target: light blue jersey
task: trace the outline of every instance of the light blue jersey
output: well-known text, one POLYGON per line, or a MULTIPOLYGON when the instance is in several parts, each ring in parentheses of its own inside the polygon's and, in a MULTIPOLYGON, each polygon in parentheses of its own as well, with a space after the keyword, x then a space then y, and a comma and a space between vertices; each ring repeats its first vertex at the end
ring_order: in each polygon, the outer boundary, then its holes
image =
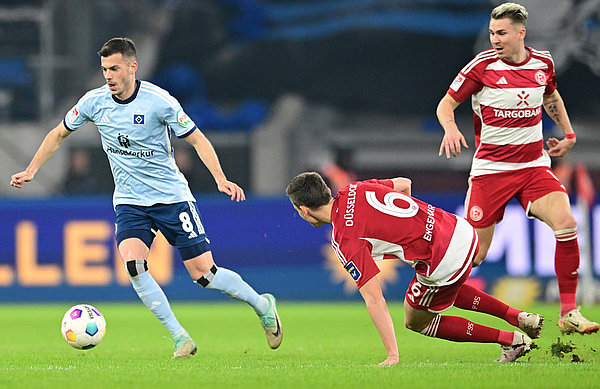
POLYGON ((195 201, 190 191, 187 181, 175 163, 170 138, 172 133, 182 139, 196 130, 196 125, 183 111, 178 101, 162 88, 145 81, 136 81, 137 85, 134 93, 128 100, 119 100, 113 97, 107 85, 88 91, 64 117, 64 126, 72 132, 89 121, 95 123, 100 133, 104 150, 107 155, 111 167, 115 185, 113 203, 115 207, 120 204, 150 206, 154 204, 170 204, 185 201, 195 201))

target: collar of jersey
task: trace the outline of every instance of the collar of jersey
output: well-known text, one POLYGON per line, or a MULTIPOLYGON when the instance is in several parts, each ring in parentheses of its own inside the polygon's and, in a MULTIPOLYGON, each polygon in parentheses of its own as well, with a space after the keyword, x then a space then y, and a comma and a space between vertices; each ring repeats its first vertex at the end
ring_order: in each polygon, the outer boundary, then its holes
POLYGON ((140 88, 141 82, 138 80, 136 80, 136 88, 133 94, 128 98, 124 100, 119 99, 112 95, 111 96, 114 101, 119 104, 127 104, 131 102, 136 98, 140 88))
POLYGON ((522 66, 531 60, 533 54, 531 48, 530 48, 527 46, 525 46, 525 48, 528 52, 528 54, 527 58, 523 61, 519 63, 513 63, 504 59, 502 59, 500 60, 507 64, 509 64, 508 65, 517 67, 522 66))

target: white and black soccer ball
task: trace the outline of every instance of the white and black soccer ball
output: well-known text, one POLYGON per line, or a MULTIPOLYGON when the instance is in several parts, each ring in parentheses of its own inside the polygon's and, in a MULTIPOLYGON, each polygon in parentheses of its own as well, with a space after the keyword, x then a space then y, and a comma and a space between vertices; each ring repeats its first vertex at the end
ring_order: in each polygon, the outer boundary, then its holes
POLYGON ((106 332, 106 322, 104 317, 99 310, 92 306, 87 304, 80 304, 72 307, 68 310, 63 317, 61 324, 61 333, 63 337, 69 345, 75 348, 84 350, 92 348, 99 344, 102 340, 106 332))

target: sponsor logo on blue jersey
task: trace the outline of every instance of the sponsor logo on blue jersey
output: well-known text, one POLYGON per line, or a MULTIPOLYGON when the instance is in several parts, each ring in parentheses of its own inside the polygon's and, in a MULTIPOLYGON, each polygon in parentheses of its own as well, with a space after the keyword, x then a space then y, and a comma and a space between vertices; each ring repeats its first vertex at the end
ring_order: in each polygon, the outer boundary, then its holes
POLYGON ((130 139, 129 141, 128 135, 124 135, 119 133, 117 139, 119 143, 122 147, 129 148, 131 144, 130 143, 130 139))
POLYGON ((115 154, 123 156, 130 156, 140 158, 149 158, 154 156, 154 150, 127 150, 117 149, 110 146, 106 147, 106 152, 111 154, 115 154))
POLYGON ((145 117, 144 114, 134 114, 133 117, 133 124, 136 124, 143 125, 145 121, 145 117))
POLYGON ((345 268, 351 276, 354 281, 358 281, 360 279, 361 275, 361 273, 360 272, 352 261, 351 261, 345 265, 345 268))

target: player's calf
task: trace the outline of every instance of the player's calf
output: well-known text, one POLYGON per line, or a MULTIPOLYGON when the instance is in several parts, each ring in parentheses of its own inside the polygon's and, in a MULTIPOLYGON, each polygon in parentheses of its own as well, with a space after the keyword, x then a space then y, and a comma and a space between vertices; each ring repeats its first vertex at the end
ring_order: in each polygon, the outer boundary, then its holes
POLYGON ((218 290, 231 297, 246 302, 252 306, 259 317, 269 346, 273 349, 278 348, 282 340, 282 326, 277 311, 275 298, 270 294, 259 295, 243 280, 239 274, 227 269, 213 265, 210 270, 196 281, 200 285, 205 288, 218 290))
POLYGON ((146 307, 155 315, 171 334, 174 338, 175 346, 175 351, 172 358, 186 358, 192 355, 196 352, 196 346, 185 330, 177 320, 164 293, 158 284, 153 278, 148 270, 148 266, 147 261, 143 259, 126 261, 125 267, 130 277, 130 280, 134 289, 146 307))

